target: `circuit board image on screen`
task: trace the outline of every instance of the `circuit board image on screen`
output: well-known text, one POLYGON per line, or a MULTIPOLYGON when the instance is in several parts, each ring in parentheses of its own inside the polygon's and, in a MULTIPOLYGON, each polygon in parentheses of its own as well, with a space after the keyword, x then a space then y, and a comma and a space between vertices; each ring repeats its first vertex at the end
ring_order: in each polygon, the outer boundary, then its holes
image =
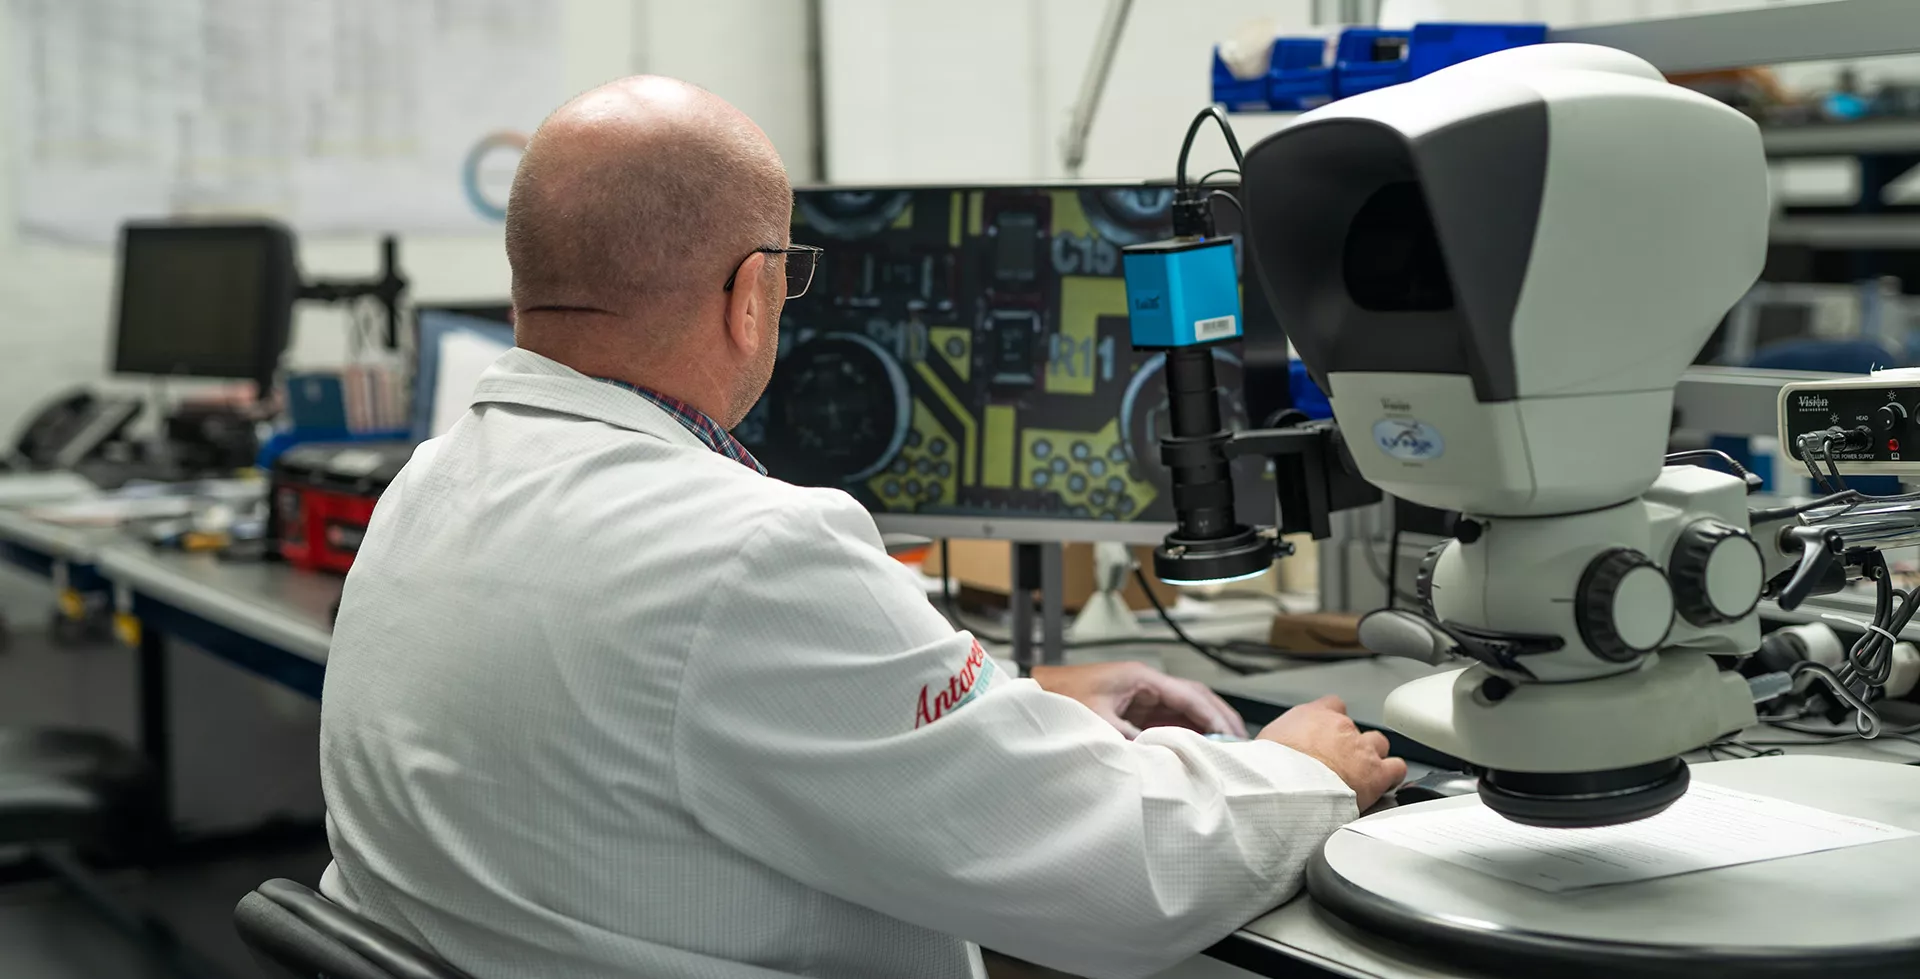
MULTIPOLYGON (((1169 187, 1138 185, 799 191, 792 240, 825 248, 809 293, 784 306, 778 357, 769 390, 734 433, 779 479, 846 490, 874 513, 1167 523, 1173 516, 1158 446, 1168 414, 1161 355, 1131 349, 1120 247, 1171 236, 1169 187)), ((1235 481, 1242 520, 1272 520, 1272 484, 1260 460, 1240 460, 1235 481)), ((1228 424, 1246 428, 1242 352, 1238 344, 1214 348, 1228 424)))

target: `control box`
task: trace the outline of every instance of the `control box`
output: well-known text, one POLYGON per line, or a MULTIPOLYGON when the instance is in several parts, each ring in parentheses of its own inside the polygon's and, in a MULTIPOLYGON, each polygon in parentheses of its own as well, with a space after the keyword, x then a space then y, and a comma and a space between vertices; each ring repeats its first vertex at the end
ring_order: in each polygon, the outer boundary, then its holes
POLYGON ((1779 438, 1783 449, 1795 460, 1805 462, 1800 437, 1808 434, 1827 436, 1812 448, 1815 461, 1823 472, 1833 468, 1843 475, 1920 476, 1920 367, 1880 371, 1862 376, 1789 383, 1781 387, 1778 403, 1779 438))

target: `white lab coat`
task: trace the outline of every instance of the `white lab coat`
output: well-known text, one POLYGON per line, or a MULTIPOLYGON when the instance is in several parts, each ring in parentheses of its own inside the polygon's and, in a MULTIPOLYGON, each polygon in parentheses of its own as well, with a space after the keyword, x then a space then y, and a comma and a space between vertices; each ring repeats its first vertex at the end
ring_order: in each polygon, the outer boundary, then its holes
POLYGON ((871 517, 843 492, 789 486, 711 451, 651 402, 529 352, 510 350, 482 378, 475 407, 445 436, 424 444, 380 502, 346 587, 328 663, 322 711, 322 766, 333 858, 321 890, 484 979, 764 979, 787 976, 960 979, 982 975, 976 943, 1083 976, 1143 976, 1193 954, 1296 890, 1305 859, 1335 827, 1356 816, 1352 792, 1321 763, 1274 743, 1218 744, 1185 730, 1155 729, 1130 742, 1081 705, 1016 677, 930 607, 914 575, 885 555, 871 517))

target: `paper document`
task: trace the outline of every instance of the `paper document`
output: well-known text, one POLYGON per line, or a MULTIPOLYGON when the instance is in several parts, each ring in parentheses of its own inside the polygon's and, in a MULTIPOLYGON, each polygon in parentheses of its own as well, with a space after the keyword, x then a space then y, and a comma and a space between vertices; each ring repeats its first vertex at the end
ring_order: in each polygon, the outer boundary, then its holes
POLYGON ((440 342, 437 374, 434 385, 429 437, 443 436, 472 406, 475 388, 481 376, 510 346, 477 334, 464 332, 449 332, 440 342))
POLYGON ((1551 892, 1645 880, 1915 836, 1909 830, 1694 781, 1687 794, 1665 812, 1638 822, 1590 829, 1544 829, 1512 823, 1482 805, 1458 807, 1351 824, 1345 829, 1502 879, 1551 892))

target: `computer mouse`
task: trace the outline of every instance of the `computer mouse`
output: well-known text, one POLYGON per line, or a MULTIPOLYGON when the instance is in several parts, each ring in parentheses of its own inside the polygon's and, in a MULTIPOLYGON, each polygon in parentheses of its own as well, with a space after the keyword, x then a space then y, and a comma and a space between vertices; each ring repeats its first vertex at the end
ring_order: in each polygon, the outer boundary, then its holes
POLYGON ((1395 799, 1399 805, 1410 805, 1416 803, 1477 793, 1478 778, 1470 773, 1447 771, 1437 771, 1405 783, 1396 790, 1395 799))

